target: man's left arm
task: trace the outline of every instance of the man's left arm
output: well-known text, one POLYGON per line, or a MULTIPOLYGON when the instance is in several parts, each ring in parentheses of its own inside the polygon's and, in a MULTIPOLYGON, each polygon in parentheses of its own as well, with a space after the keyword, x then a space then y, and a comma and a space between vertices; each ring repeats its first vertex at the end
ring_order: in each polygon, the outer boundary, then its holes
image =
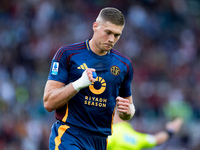
POLYGON ((130 119, 134 116, 135 112, 135 107, 133 103, 132 95, 128 97, 123 97, 123 98, 119 96, 116 99, 117 110, 119 117, 123 120, 128 120, 130 119))

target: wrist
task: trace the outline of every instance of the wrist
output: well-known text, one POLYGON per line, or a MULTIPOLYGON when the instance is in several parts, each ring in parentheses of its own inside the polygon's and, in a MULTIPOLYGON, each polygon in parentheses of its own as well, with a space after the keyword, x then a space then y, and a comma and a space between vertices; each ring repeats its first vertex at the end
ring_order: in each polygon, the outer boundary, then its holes
POLYGON ((135 112, 135 106, 133 104, 129 104, 129 109, 131 117, 132 118, 134 116, 135 112))
POLYGON ((72 85, 74 89, 78 92, 79 92, 81 88, 80 85, 79 80, 75 80, 77 81, 72 82, 72 85))
POLYGON ((168 135, 169 139, 173 137, 175 133, 174 132, 174 131, 169 129, 165 129, 165 131, 168 135))
POLYGON ((73 86, 76 91, 78 92, 83 88, 87 87, 87 86, 91 85, 92 82, 89 80, 86 70, 85 70, 80 78, 73 82, 72 83, 73 86))

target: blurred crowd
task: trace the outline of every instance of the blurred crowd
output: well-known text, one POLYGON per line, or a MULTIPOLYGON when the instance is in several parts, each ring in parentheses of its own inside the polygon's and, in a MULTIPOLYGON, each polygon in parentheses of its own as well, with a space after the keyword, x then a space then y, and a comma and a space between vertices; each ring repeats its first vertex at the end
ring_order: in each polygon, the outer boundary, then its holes
POLYGON ((97 15, 101 8, 108 6, 116 7, 124 13, 126 20, 125 28, 120 39, 114 48, 120 51, 132 59, 134 70, 134 78, 132 84, 132 89, 136 113, 131 122, 135 129, 142 132, 154 133, 163 128, 164 123, 176 117, 183 117, 185 121, 181 132, 168 142, 155 148, 157 150, 200 150, 200 144, 200 50, 200 0, 194 0, 100 0, 62 0, 58 1, 52 0, 0 0, 0 117, 0 146, 2 150, 48 150, 48 140, 51 126, 55 120, 53 112, 49 113, 44 109, 42 100, 44 87, 48 76, 51 60, 53 56, 59 47, 76 42, 84 41, 92 36, 92 25, 95 20, 97 15))

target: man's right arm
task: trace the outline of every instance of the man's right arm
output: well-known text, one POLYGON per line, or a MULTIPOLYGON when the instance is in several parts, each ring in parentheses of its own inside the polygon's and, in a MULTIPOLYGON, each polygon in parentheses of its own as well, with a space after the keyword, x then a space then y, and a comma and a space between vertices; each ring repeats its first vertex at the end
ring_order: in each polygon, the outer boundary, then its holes
POLYGON ((45 87, 43 99, 44 106, 46 110, 50 112, 59 108, 65 105, 77 92, 73 87, 72 83, 65 85, 64 83, 56 81, 50 80, 48 80, 45 87))
POLYGON ((64 83, 52 80, 48 80, 45 87, 44 92, 43 101, 45 109, 50 112, 59 108, 63 106, 74 96, 78 93, 80 89, 84 88, 90 85, 91 83, 96 81, 97 80, 93 78, 92 72, 95 72, 95 69, 93 69, 89 68, 85 70, 82 75, 79 79, 73 82, 66 85, 64 83))

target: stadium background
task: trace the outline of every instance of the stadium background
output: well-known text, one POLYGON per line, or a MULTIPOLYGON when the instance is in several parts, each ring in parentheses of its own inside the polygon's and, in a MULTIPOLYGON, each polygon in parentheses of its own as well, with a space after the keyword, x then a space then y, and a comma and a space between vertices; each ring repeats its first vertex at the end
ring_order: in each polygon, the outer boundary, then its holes
POLYGON ((112 6, 118 8, 125 14, 126 20, 126 26, 121 38, 115 47, 117 49, 131 58, 134 66, 135 74, 132 86, 134 101, 136 108, 136 115, 131 121, 134 128, 142 132, 154 133, 164 128, 164 123, 169 120, 177 116, 181 116, 185 118, 185 122, 180 133, 171 140, 164 144, 153 149, 156 150, 200 150, 200 0, 104 0, 62 0, 58 1, 52 0, 1 0, 0 3, 0 149, 5 150, 48 150, 48 139, 51 125, 55 121, 53 112, 49 113, 44 109, 42 99, 44 86, 47 79, 51 60, 55 52, 60 46, 84 40, 91 37, 92 33, 92 24, 101 8, 107 6, 112 6))

